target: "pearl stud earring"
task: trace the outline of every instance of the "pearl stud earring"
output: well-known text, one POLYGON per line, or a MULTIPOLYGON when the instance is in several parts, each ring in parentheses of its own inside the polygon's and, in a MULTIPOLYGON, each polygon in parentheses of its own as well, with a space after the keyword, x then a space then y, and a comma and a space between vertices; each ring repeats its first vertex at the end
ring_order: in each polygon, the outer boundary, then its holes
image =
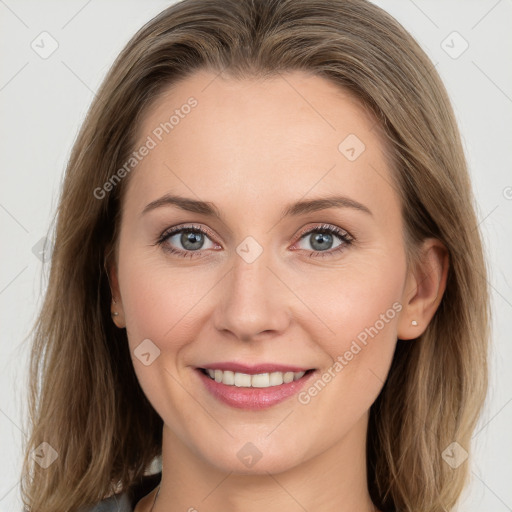
POLYGON ((418 322, 416 320, 412 320, 411 324, 414 326, 418 326, 418 322))
MULTIPOLYGON (((114 317, 119 315, 119 313, 114 311, 110 314, 114 317)), ((117 304, 116 300, 113 297, 112 300, 113 304, 117 304)))

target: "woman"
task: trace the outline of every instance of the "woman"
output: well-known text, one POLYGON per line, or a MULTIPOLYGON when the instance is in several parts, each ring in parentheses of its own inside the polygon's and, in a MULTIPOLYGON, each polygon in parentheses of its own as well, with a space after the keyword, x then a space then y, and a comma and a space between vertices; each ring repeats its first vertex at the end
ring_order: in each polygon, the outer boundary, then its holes
POLYGON ((68 165, 57 218, 55 244, 47 296, 37 324, 31 362, 31 435, 25 453, 22 488, 27 509, 39 512, 106 509, 135 511, 220 510, 445 511, 453 509, 467 481, 470 440, 487 391, 488 298, 485 264, 463 149, 447 94, 432 64, 410 35, 387 13, 365 0, 183 0, 147 23, 124 48, 97 94, 77 140, 68 165), (148 474, 161 456, 161 473, 148 474))

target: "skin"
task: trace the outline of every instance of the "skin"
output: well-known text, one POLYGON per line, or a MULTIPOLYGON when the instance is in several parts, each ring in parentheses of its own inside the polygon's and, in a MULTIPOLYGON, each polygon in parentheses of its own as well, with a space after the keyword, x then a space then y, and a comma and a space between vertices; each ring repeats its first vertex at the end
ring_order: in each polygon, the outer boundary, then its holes
MULTIPOLYGON (((248 79, 238 80, 201 70, 164 93, 143 118, 139 132, 140 143, 192 95, 199 103, 132 171, 124 200, 119 244, 110 271, 116 326, 126 328, 135 371, 144 392, 163 420, 163 481, 154 512, 191 510, 214 512, 247 511, 373 512, 366 482, 365 444, 369 409, 384 385, 398 338, 411 341, 424 331, 440 302, 445 287, 448 262, 446 251, 439 241, 430 239, 423 242, 424 264, 407 269, 400 204, 384 155, 385 147, 371 115, 345 91, 322 78, 295 71, 267 80, 248 79), (219 402, 206 390, 193 369, 214 361, 275 362, 317 369, 320 378, 347 349, 362 330, 374 324, 396 301, 403 307, 307 405, 299 403, 296 396, 262 411, 239 410, 219 402), (185 258, 167 252, 155 242, 168 227, 191 223, 210 230, 199 250, 203 257, 185 258), (333 208, 279 220, 285 204, 339 193, 367 206, 373 214, 350 208, 333 208), (144 206, 167 193, 213 202, 220 210, 223 220, 165 205, 141 215, 144 206), (346 230, 356 239, 341 252, 331 252, 343 242, 334 234, 328 257, 309 257, 317 249, 312 234, 300 235, 325 223, 346 230), (355 134, 367 147, 355 161, 349 161, 337 148, 348 134, 355 134), (264 250, 256 260, 248 264, 235 250, 247 236, 253 237, 264 250), (146 338, 160 349, 160 355, 147 367, 132 352, 146 338), (263 457, 248 469, 236 455, 247 442, 254 443, 263 457)), ((135 512, 150 511, 156 489, 139 502, 135 512)), ((186 251, 179 234, 167 239, 166 245, 186 251)))

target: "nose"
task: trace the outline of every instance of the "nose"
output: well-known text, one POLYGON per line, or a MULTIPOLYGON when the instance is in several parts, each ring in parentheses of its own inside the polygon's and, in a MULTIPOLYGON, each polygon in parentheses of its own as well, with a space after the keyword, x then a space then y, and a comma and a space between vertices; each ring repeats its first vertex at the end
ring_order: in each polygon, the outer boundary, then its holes
POLYGON ((275 270, 276 265, 272 265, 270 251, 264 251, 256 260, 249 263, 237 254, 235 254, 233 267, 224 279, 214 317, 215 326, 218 331, 244 341, 249 341, 273 335, 278 336, 285 331, 290 322, 291 314, 289 304, 292 293, 279 277, 279 272, 275 270))

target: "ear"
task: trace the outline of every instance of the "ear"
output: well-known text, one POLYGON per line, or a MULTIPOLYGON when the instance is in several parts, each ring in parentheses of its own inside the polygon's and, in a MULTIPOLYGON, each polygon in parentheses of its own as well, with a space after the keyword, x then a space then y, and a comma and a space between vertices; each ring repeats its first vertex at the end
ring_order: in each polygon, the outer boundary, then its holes
POLYGON ((117 264, 114 260, 114 258, 109 258, 106 266, 107 268, 108 278, 110 285, 112 297, 111 310, 112 320, 118 328, 124 328, 126 327, 124 311, 121 297, 119 284, 117 264))
POLYGON ((416 265, 409 270, 402 298, 403 308, 400 315, 397 334, 399 339, 407 340, 416 338, 423 334, 436 311, 440 303, 446 287, 449 264, 449 254, 443 243, 439 239, 429 238, 424 241, 420 251, 420 258, 416 265))

